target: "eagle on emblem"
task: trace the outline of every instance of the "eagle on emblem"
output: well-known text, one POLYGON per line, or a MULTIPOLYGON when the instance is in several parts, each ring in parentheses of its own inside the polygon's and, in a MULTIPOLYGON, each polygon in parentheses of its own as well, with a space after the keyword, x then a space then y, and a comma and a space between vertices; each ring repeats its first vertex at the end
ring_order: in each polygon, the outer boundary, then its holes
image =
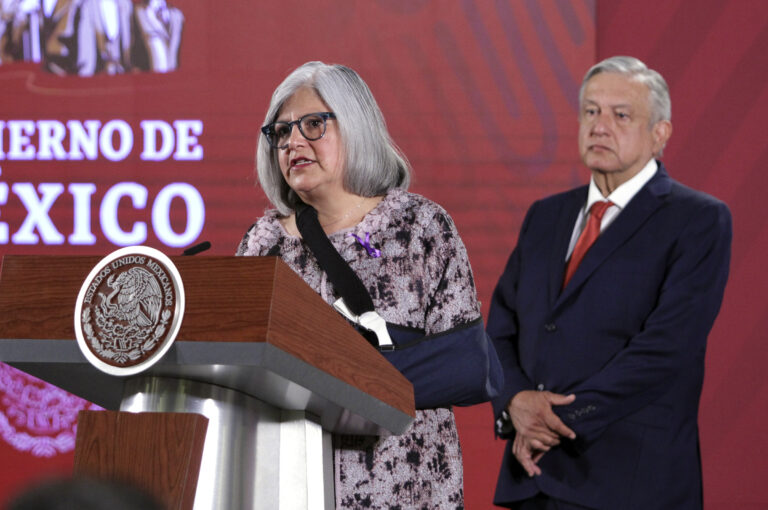
POLYGON ((162 294, 161 289, 155 277, 147 270, 140 267, 133 267, 115 277, 114 273, 109 278, 106 285, 114 290, 107 296, 102 293, 98 293, 101 299, 100 308, 105 317, 125 321, 131 324, 143 327, 154 325, 157 321, 162 307, 162 294), (117 303, 113 303, 116 296, 117 303))

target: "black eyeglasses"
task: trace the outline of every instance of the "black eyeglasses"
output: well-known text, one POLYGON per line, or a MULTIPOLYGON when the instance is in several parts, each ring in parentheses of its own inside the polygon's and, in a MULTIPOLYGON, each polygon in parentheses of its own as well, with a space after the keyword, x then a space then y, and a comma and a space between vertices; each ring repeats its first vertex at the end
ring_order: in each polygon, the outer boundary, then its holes
POLYGON ((327 119, 336 119, 335 113, 330 112, 319 112, 306 114, 297 120, 289 122, 276 122, 263 126, 261 129, 271 147, 277 149, 283 149, 287 148, 289 139, 294 125, 298 126, 299 130, 303 137, 310 141, 314 141, 323 137, 326 131, 326 123, 327 119))

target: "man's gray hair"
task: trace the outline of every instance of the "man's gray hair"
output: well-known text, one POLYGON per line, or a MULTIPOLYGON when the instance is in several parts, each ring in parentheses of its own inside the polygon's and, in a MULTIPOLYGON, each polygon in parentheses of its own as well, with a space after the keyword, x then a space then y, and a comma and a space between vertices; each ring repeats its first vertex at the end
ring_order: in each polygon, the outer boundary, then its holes
MULTIPOLYGON (((411 169, 407 160, 390 137, 382 114, 368 86, 354 70, 341 65, 331 65, 316 61, 306 63, 294 70, 274 91, 265 119, 265 126, 276 120, 284 103, 300 89, 306 87, 312 89, 336 116, 345 158, 343 169, 344 175, 343 182, 345 190, 366 197, 381 195, 394 188, 408 189, 411 169)), ((284 215, 289 215, 301 201, 297 194, 288 186, 281 172, 278 161, 278 150, 271 147, 262 133, 258 143, 256 162, 259 181, 270 202, 284 215)))
POLYGON ((614 56, 597 63, 587 71, 582 82, 579 94, 579 104, 582 104, 584 91, 587 83, 595 75, 605 72, 622 74, 646 85, 649 90, 651 116, 650 120, 651 126, 662 120, 671 121, 671 102, 668 85, 662 76, 656 71, 648 68, 643 62, 636 58, 625 56, 614 56))

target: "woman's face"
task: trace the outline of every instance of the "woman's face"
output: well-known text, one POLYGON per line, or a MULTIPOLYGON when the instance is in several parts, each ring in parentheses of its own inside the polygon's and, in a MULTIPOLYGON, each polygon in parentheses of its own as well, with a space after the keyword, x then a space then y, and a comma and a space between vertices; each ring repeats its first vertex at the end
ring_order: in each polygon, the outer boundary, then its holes
MULTIPOLYGON (((317 140, 310 141, 303 137, 297 125, 293 125, 287 148, 278 150, 278 162, 284 178, 289 186, 306 202, 311 203, 313 198, 326 200, 343 191, 343 173, 344 157, 340 134, 336 119, 327 119, 325 136, 317 140)), ((327 112, 331 111, 312 88, 300 88, 285 102, 280 110, 276 120, 286 122, 294 121, 309 113, 327 112)))

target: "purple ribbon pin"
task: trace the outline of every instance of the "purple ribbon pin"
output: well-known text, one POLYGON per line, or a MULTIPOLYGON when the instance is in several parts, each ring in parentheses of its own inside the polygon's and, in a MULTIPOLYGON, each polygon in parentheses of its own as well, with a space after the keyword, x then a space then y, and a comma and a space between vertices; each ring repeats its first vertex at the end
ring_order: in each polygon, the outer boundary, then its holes
POLYGON ((371 246, 370 241, 370 232, 366 232, 364 241, 358 236, 351 232, 347 235, 354 237, 366 250, 369 256, 376 258, 381 257, 381 251, 378 249, 371 246))

